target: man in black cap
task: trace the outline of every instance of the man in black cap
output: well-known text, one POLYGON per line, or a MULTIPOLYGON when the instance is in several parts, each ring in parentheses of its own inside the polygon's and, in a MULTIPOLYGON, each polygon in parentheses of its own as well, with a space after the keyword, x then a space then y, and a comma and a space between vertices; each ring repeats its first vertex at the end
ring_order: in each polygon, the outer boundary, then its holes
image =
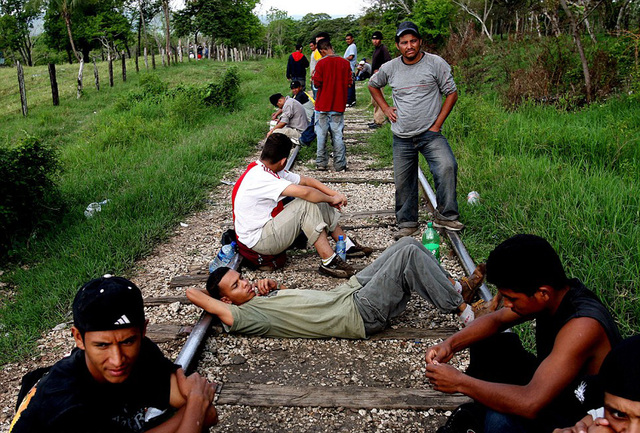
MULTIPOLYGON (((391 60, 390 54, 386 46, 382 42, 383 36, 380 31, 375 31, 372 36, 372 42, 374 49, 371 60, 372 75, 376 73, 383 64, 391 60)), ((372 104, 374 108, 374 122, 369 124, 368 126, 373 129, 378 128, 385 122, 385 116, 381 107, 377 104, 374 98, 372 96, 372 104)))
POLYGON ((588 396, 594 387, 594 379, 609 351, 621 341, 616 323, 599 299, 577 279, 569 279, 556 252, 546 240, 537 236, 523 234, 507 239, 491 252, 486 264, 487 281, 495 285, 504 299, 504 308, 474 320, 470 325, 439 344, 428 349, 426 357, 426 375, 435 389, 447 393, 461 392, 476 402, 462 405, 455 411, 438 433, 476 432, 535 433, 551 431, 555 428, 573 424, 590 409, 588 396), (531 320, 536 320, 535 331, 536 357, 523 349, 517 334, 500 332, 531 320), (470 366, 464 373, 447 364, 455 353, 470 347, 470 366))
POLYGON ((433 218, 433 226, 458 231, 465 227, 458 220, 459 216, 456 193, 457 163, 447 140, 441 132, 442 127, 458 98, 457 90, 449 65, 440 57, 421 50, 422 39, 415 23, 407 21, 400 24, 396 33, 396 46, 402 56, 385 63, 369 81, 370 93, 392 124, 394 177, 396 189, 395 205, 398 228, 395 239, 419 233, 418 212, 418 168, 419 152, 426 159, 433 177, 436 191, 437 205, 433 218), (380 89, 390 84, 395 107, 389 106, 380 89))
POLYGON ((137 286, 127 279, 106 275, 87 283, 78 291, 73 304, 74 325, 71 330, 77 347, 65 358, 56 363, 31 388, 27 384, 27 375, 23 381, 23 391, 28 391, 22 399, 10 428, 10 433, 29 433, 38 432, 59 433, 90 432, 94 433, 157 432, 200 432, 217 422, 217 414, 212 402, 215 390, 214 386, 196 373, 186 377, 182 369, 164 357, 156 345, 145 337, 146 325, 142 296, 137 286), (167 416, 157 422, 145 420, 145 412, 149 406, 168 411, 167 416))
POLYGON ((554 433, 640 433, 640 335, 629 338, 616 347, 608 354, 603 363, 598 376, 604 395, 604 406, 598 409, 589 411, 588 415, 573 427, 554 430, 554 433))

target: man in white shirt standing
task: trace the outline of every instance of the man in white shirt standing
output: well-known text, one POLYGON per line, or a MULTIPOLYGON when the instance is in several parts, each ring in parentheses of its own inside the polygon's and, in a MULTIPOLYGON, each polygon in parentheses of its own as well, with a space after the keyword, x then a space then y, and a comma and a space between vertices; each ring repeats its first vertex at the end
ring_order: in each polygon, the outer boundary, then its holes
POLYGON ((347 236, 338 223, 339 216, 337 211, 347 204, 347 198, 315 179, 289 172, 284 170, 292 145, 291 140, 283 134, 272 134, 267 138, 259 160, 250 164, 235 184, 232 195, 234 222, 238 242, 259 254, 274 255, 281 253, 291 246, 301 232, 305 233, 309 244, 315 247, 322 260, 319 270, 322 274, 339 278, 348 278, 355 274, 355 270, 335 254, 327 238, 327 232, 336 242, 342 234, 346 242, 346 250, 347 258, 361 257, 371 254, 371 248, 361 246, 347 236))

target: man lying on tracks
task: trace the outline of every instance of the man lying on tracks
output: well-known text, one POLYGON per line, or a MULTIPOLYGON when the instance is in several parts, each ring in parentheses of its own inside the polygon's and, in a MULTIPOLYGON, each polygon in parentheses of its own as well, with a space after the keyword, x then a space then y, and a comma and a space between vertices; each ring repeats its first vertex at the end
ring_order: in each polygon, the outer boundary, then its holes
POLYGON ((345 283, 330 291, 284 289, 275 280, 263 279, 253 283, 246 280, 237 272, 228 268, 219 268, 210 275, 206 286, 207 290, 187 289, 187 297, 195 304, 218 317, 228 331, 243 334, 290 338, 321 338, 334 337, 360 339, 385 330, 391 320, 405 310, 412 291, 431 302, 441 311, 447 313, 457 313, 464 324, 474 319, 474 312, 468 302, 472 299, 484 277, 482 267, 478 267, 472 276, 457 282, 449 278, 439 265, 433 255, 414 239, 407 237, 388 248, 370 265, 345 283))
POLYGON ((610 314, 593 293, 577 279, 568 279, 557 253, 547 241, 534 235, 517 235, 505 241, 490 253, 486 266, 487 280, 495 285, 504 299, 504 307, 475 321, 470 325, 426 352, 427 376, 436 390, 449 393, 460 392, 472 398, 475 402, 459 407, 439 432, 477 431, 483 427, 485 432, 549 432, 554 428, 575 424, 587 411, 585 395, 592 386, 590 376, 597 374, 606 355, 621 340, 617 327, 610 314), (500 332, 516 325, 536 318, 536 338, 537 358, 524 350, 516 334, 500 332), (465 374, 446 364, 455 353, 470 346, 470 365, 465 374))
POLYGON ((123 278, 107 276, 87 282, 78 292, 73 303, 74 326, 71 331, 77 346, 70 355, 56 363, 30 390, 23 379, 23 390, 29 391, 21 403, 10 427, 10 433, 48 432, 53 433, 94 432, 116 433, 133 432, 200 432, 217 422, 217 414, 212 402, 215 390, 213 385, 195 373, 187 377, 181 369, 163 356, 157 346, 145 337, 146 325, 142 296, 135 284, 123 278), (175 408, 169 419, 164 418, 162 424, 145 422, 145 412, 148 407, 163 409, 175 408))
POLYGON ((315 247, 322 260, 319 269, 319 273, 340 278, 348 278, 355 273, 354 268, 339 258, 334 252, 326 236, 327 230, 336 242, 341 234, 345 237, 347 258, 361 257, 371 254, 373 249, 359 245, 356 241, 349 238, 338 224, 339 215, 336 211, 347 204, 347 197, 313 178, 292 173, 284 170, 292 147, 290 139, 282 134, 273 134, 267 138, 259 160, 250 164, 235 184, 232 194, 234 224, 240 253, 247 258, 252 254, 274 256, 282 253, 292 245, 301 232, 305 234, 309 244, 315 247))
POLYGON ((624 341, 613 349, 606 357, 598 374, 599 383, 604 391, 604 406, 590 411, 588 415, 580 421, 574 427, 554 430, 554 433, 640 433, 640 334, 624 341))

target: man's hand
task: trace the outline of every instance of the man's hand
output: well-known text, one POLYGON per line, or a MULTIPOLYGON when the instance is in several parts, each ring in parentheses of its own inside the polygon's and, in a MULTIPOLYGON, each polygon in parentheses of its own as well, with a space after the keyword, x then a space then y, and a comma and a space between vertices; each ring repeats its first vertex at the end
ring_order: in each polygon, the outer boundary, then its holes
POLYGON ((554 429, 553 433, 615 433, 615 431, 611 428, 608 420, 604 418, 597 418, 594 422, 589 415, 581 420, 572 427, 554 429))
POLYGON ((270 129, 266 136, 267 138, 272 134, 274 129, 270 129))
POLYGON ((445 364, 441 364, 437 363, 429 364, 426 367, 426 375, 435 390, 447 393, 454 393, 458 391, 458 386, 464 374, 452 366, 445 364))
POLYGON ((426 364, 432 364, 445 363, 449 361, 452 357, 454 353, 450 345, 446 340, 441 343, 437 345, 431 347, 427 349, 426 358, 426 364))
POLYGON ((341 211, 341 207, 347 205, 347 197, 340 193, 338 193, 332 196, 331 197, 332 201, 329 204, 333 207, 341 211))
POLYGON ((429 131, 438 133, 441 132, 441 127, 439 127, 434 125, 432 126, 427 130, 429 131))
POLYGON ((397 107, 388 106, 387 107, 383 109, 383 111, 386 116, 389 120, 390 122, 395 123, 397 120, 397 116, 396 111, 397 113, 397 107))
POLYGON ((271 116, 271 120, 276 120, 278 117, 278 111, 274 112, 271 116))
POLYGON ((263 279, 256 281, 254 284, 254 290, 257 289, 259 293, 259 295, 265 295, 274 290, 277 288, 277 282, 271 279, 263 279))
POLYGON ((194 373, 187 377, 182 369, 177 369, 176 374, 178 387, 181 393, 187 402, 195 400, 202 404, 203 413, 213 401, 215 394, 215 385, 209 382, 197 373, 194 373))

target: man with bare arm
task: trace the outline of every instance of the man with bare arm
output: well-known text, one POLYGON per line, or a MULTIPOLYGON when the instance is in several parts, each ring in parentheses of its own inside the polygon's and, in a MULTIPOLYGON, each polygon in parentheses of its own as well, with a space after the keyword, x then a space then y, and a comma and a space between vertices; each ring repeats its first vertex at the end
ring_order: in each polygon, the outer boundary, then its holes
POLYGON ((504 300, 504 308, 477 319, 470 325, 439 344, 428 349, 426 354, 427 376, 435 389, 447 393, 460 392, 472 398, 475 402, 461 406, 454 412, 440 432, 476 431, 497 432, 550 432, 553 428, 571 425, 581 418, 588 409, 586 396, 593 387, 593 376, 597 374, 606 355, 621 340, 617 327, 611 316, 596 296, 577 279, 568 279, 557 253, 545 239, 532 235, 517 235, 503 242, 490 253, 486 266, 487 280, 496 286, 504 300), (536 338, 537 358, 524 350, 516 334, 501 332, 516 325, 536 318, 536 338), (470 365, 465 374, 448 364, 454 354, 470 346, 470 365))

